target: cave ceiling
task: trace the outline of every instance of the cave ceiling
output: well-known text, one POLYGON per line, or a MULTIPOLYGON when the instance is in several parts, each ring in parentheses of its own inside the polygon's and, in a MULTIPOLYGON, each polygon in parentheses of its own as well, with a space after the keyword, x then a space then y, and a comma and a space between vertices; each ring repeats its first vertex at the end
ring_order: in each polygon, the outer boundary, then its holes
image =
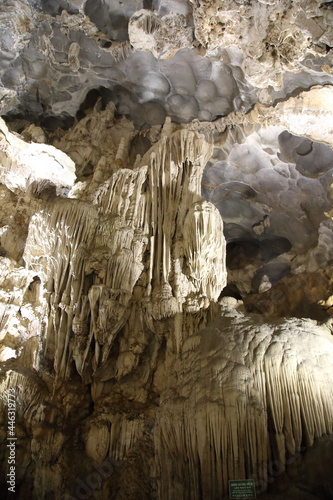
MULTIPOLYGON (((74 128, 97 104, 103 110, 112 103, 116 116, 125 118, 133 124, 131 162, 137 153, 142 156, 156 139, 149 139, 149 130, 163 125, 167 116, 176 125, 202 132, 215 147, 205 169, 202 184, 202 196, 218 208, 225 223, 224 230, 234 267, 233 255, 248 254, 250 262, 239 262, 240 266, 253 265, 253 259, 261 264, 250 271, 251 278, 239 285, 237 276, 232 277, 241 292, 256 291, 262 275, 274 282, 295 269, 312 270, 327 266, 331 261, 330 239, 331 221, 325 215, 331 206, 329 188, 333 155, 331 147, 332 133, 330 124, 333 99, 331 70, 333 37, 332 24, 333 10, 330 2, 268 1, 224 1, 220 3, 195 1, 12 1, 0 4, 2 26, 0 69, 0 111, 12 129, 22 133, 31 123, 43 128, 51 144, 56 130, 74 128), (298 254, 307 255, 306 262, 294 258, 298 254)), ((76 162, 78 177, 89 172, 92 162, 76 162)), ((63 140, 61 148, 77 160, 63 140)))

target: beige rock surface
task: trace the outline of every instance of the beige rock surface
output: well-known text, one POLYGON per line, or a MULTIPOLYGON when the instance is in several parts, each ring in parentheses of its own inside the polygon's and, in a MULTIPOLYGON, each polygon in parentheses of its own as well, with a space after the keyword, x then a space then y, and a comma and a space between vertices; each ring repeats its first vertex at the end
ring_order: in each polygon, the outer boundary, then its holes
MULTIPOLYGON (((333 497, 331 470, 333 422, 332 264, 333 260, 332 183, 333 166, 332 33, 332 2, 272 0, 170 0, 141 1, 12 0, 0 5, 0 113, 0 242, 0 470, 8 472, 8 395, 15 391, 15 499, 24 500, 89 498, 104 500, 227 500, 229 479, 253 478, 262 500, 326 500, 333 497)), ((5 476, 0 477, 1 492, 11 499, 5 476)))

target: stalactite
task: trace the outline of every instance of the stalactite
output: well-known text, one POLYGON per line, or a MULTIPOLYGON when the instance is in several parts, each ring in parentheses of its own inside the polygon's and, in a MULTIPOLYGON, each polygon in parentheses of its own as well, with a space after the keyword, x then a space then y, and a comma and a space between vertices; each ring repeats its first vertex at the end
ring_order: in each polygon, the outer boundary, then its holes
POLYGON ((285 469, 287 461, 304 446, 309 447, 321 436, 332 432, 333 419, 331 374, 329 357, 333 355, 333 342, 325 330, 317 327, 315 333, 307 321, 293 320, 273 324, 259 325, 254 318, 246 318, 240 313, 232 312, 223 306, 221 318, 216 318, 211 325, 185 340, 181 357, 173 367, 173 379, 168 381, 170 390, 166 387, 161 402, 155 434, 155 443, 161 473, 159 499, 167 499, 176 496, 183 498, 221 498, 228 493, 228 479, 254 478, 261 489, 267 488, 268 470, 271 463, 277 464, 281 472, 285 469))
MULTIPOLYGON (((226 283, 225 250, 222 221, 216 209, 208 202, 200 202, 200 182, 203 170, 211 149, 202 136, 192 132, 180 131, 162 138, 145 156, 138 167, 132 170, 122 168, 115 171, 109 179, 99 184, 100 174, 93 175, 94 191, 92 198, 93 203, 70 200, 59 200, 52 208, 45 208, 34 216, 31 223, 24 257, 28 268, 34 270, 46 286, 49 313, 45 346, 46 356, 54 360, 56 374, 68 376, 73 357, 80 374, 85 378, 100 373, 108 359, 118 332, 127 324, 133 304, 134 288, 140 280, 144 280, 146 292, 140 299, 145 312, 141 319, 155 332, 157 322, 183 312, 184 307, 192 313, 207 308, 212 301, 216 301, 226 283), (93 278, 88 290, 84 290, 89 274, 93 278), (204 261, 212 264, 203 273, 204 261), (86 369, 89 362, 91 373, 86 369)), ((124 349, 114 370, 114 375, 119 379, 138 365, 140 353, 134 354, 124 349)), ((177 326, 173 333, 179 352, 184 335, 177 326)), ((128 142, 123 138, 115 159, 123 159, 128 142)), ((97 172, 104 167, 105 159, 99 162, 97 172)))
POLYGON ((24 256, 27 266, 37 274, 46 288, 46 294, 49 305, 49 316, 45 346, 46 357, 53 359, 56 373, 68 376, 71 362, 72 348, 71 340, 73 316, 81 297, 84 278, 84 264, 85 252, 92 242, 97 220, 97 215, 93 207, 81 202, 73 202, 69 200, 60 200, 51 208, 46 208, 34 216, 30 225, 24 256))
POLYGON ((36 414, 24 399, 22 406, 35 427, 31 445, 36 477, 42 479, 35 491, 48 492, 48 476, 54 472, 60 485, 60 468, 51 469, 66 446, 67 431, 57 423, 71 412, 70 393, 63 412, 55 410, 58 392, 80 376, 84 387, 89 385, 88 405, 93 403, 95 410, 80 429, 87 459, 100 463, 108 458, 121 462, 125 469, 148 454, 141 444, 149 441, 149 458, 155 463, 156 498, 167 500, 174 497, 192 500, 221 498, 227 493, 227 480, 252 477, 266 489, 270 463, 278 463, 282 472, 292 457, 304 446, 310 447, 322 436, 333 431, 331 372, 332 343, 318 326, 295 320, 263 324, 257 317, 244 316, 225 301, 219 302, 220 294, 226 284, 226 246, 220 213, 210 202, 201 200, 201 176, 212 149, 200 134, 180 129, 170 135, 168 120, 160 138, 132 169, 120 167, 128 161, 128 136, 109 155, 100 157, 90 183, 83 182, 71 191, 68 198, 43 199, 44 181, 39 181, 30 188, 35 199, 35 214, 31 219, 23 257, 26 268, 17 268, 10 259, 0 258, 2 269, 11 269, 1 277, 7 291, 1 298, 0 307, 8 350, 2 352, 4 359, 12 355, 10 331, 13 326, 26 338, 23 352, 19 359, 7 361, 13 370, 2 384, 5 388, 12 381, 21 385, 48 412, 36 414), (148 434, 144 429, 152 414, 153 423, 148 434), (42 397, 36 398, 36 386, 41 387, 42 397), (48 369, 42 380, 39 375, 45 365, 48 369), (15 284, 10 290, 6 283, 7 279, 15 284), (46 473, 45 466, 52 463, 46 473))
POLYGON ((229 479, 255 479, 258 495, 270 486, 265 498, 333 499, 333 480, 330 475, 333 447, 333 335, 332 223, 333 59, 332 2, 273 0, 216 2, 205 0, 65 0, 14 0, 0 3, 0 110, 6 121, 0 120, 0 389, 1 495, 8 493, 10 424, 9 402, 15 400, 15 499, 24 500, 90 498, 96 500, 226 500, 229 479), (289 316, 314 318, 302 321, 289 316))

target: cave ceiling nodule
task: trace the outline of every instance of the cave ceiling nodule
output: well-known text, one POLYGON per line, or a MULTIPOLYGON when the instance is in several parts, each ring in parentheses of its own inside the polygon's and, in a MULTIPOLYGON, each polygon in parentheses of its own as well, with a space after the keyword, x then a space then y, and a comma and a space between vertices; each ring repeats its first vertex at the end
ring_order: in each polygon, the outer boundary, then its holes
POLYGON ((332 500, 333 443, 333 3, 320 0, 3 0, 0 5, 0 295, 1 491, 5 498, 29 499, 170 500, 228 500, 228 480, 254 479, 261 500, 332 500))

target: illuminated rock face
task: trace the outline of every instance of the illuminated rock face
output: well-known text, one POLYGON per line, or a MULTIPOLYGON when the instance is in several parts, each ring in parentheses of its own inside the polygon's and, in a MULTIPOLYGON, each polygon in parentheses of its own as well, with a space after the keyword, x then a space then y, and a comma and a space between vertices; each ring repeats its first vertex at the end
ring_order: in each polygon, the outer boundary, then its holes
MULTIPOLYGON (((13 0, 0 5, 1 76, 0 165, 0 309, 1 427, 1 470, 8 468, 7 431, 8 389, 16 389, 16 495, 17 499, 82 498, 124 500, 206 500, 227 499, 229 479, 253 478, 262 500, 326 500, 333 497, 331 466, 333 454, 332 229, 333 118, 331 2, 247 1, 141 1, 13 0)), ((1 491, 8 491, 5 477, 1 475, 1 491)))
MULTIPOLYGON (((29 269, 34 271, 46 287, 49 299, 49 314, 45 348, 47 358, 54 361, 54 367, 59 376, 69 376, 73 355, 78 373, 90 380, 97 373, 110 372, 110 354, 120 329, 126 328, 131 339, 148 328, 157 333, 155 322, 187 312, 196 313, 207 308, 212 301, 216 302, 226 283, 225 244, 222 220, 218 211, 210 202, 200 201, 200 182, 203 169, 210 152, 208 144, 195 132, 181 131, 162 138, 141 161, 142 165, 132 170, 119 169, 93 192, 91 201, 58 199, 32 216, 23 257, 29 269)), ((120 378, 136 368, 147 341, 143 338, 137 352, 128 345, 130 339, 123 339, 115 369, 116 378, 120 378)), ((179 347, 186 333, 175 324, 174 342, 179 347)))
POLYGON ((222 498, 228 490, 228 479, 254 478, 260 494, 266 489, 272 462, 281 475, 289 461, 302 447, 310 448, 316 439, 326 433, 332 433, 333 415, 332 400, 332 387, 324 381, 332 378, 331 371, 333 344, 330 332, 303 320, 292 319, 273 323, 260 324, 257 317, 245 317, 230 300, 222 304, 221 314, 204 329, 193 335, 184 342, 181 356, 178 360, 162 394, 161 403, 158 413, 157 436, 156 440, 162 481, 159 485, 160 498, 170 498, 178 495, 182 498, 222 498))

